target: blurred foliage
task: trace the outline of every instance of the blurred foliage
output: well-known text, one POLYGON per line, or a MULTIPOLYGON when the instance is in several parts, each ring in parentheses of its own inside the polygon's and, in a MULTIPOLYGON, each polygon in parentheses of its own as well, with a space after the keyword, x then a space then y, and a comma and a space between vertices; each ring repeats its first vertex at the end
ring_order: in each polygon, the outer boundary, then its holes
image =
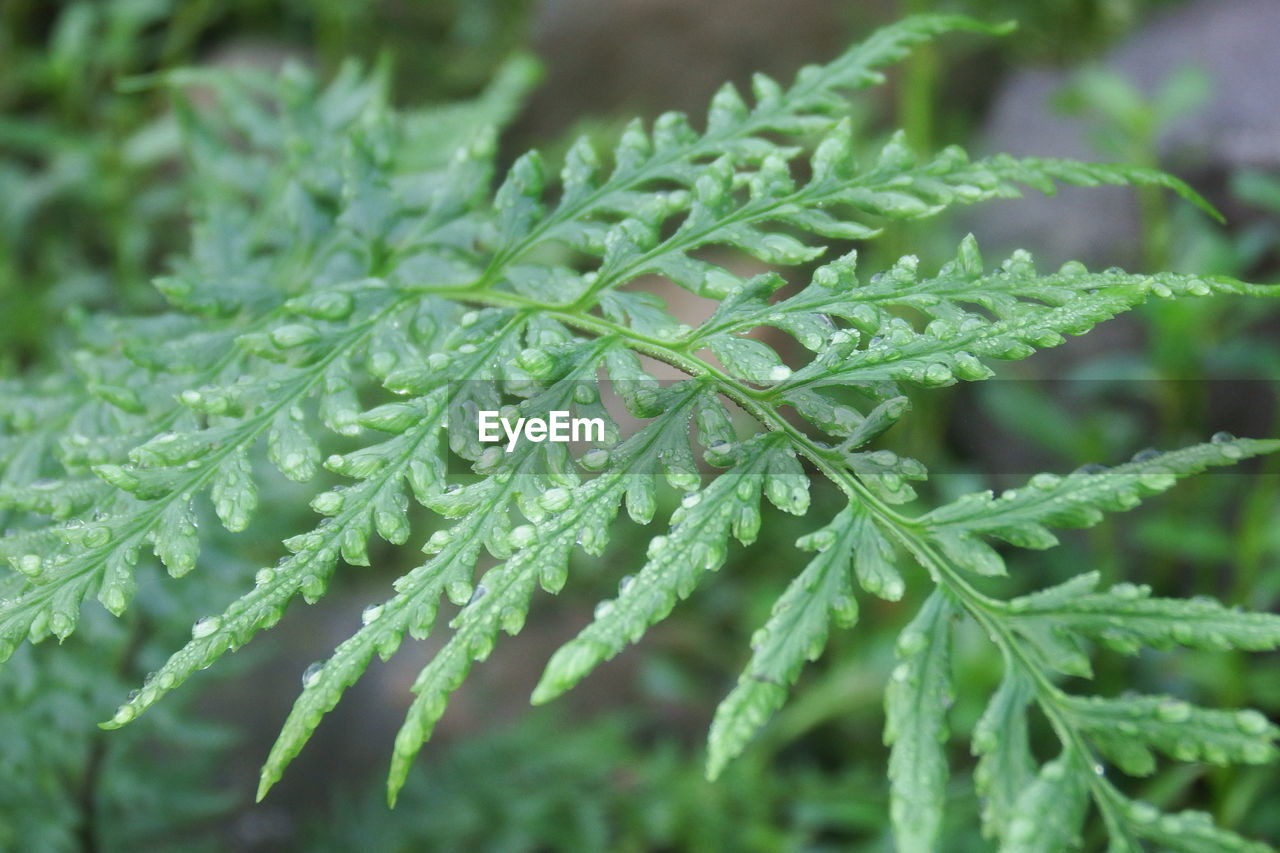
POLYGON ((156 726, 110 739, 96 728, 103 710, 148 671, 158 667, 166 657, 166 649, 185 635, 185 614, 206 595, 222 593, 248 575, 247 564, 218 551, 200 588, 168 585, 153 571, 140 584, 138 608, 122 621, 102 612, 92 614, 83 633, 62 646, 29 647, 13 655, 0 678, 0 717, 6 722, 0 740, 0 763, 8 777, 0 789, 0 850, 219 850, 220 822, 244 795, 215 785, 225 755, 238 738, 227 725, 202 719, 189 700, 177 703, 157 717, 156 726))
POLYGON ((39 0, 8 0, 0 6, 0 198, 0 300, 7 308, 0 322, 0 374, 59 352, 67 343, 60 336, 66 315, 85 309, 134 311, 158 304, 148 280, 163 270, 165 255, 182 247, 186 172, 179 166, 178 138, 164 91, 126 86, 131 77, 192 64, 276 68, 288 57, 315 65, 328 76, 346 59, 385 60, 402 102, 425 103, 474 94, 491 79, 496 67, 522 43, 528 0, 446 0, 427 3, 272 0, 99 0, 62 3, 39 0))
POLYGON ((1007 47, 1017 58, 1064 63, 1090 58, 1107 46, 1131 31, 1147 17, 1178 5, 1183 0, 1042 0, 1032 3, 1021 0, 972 0, 960 4, 971 13, 994 19, 1006 18, 1018 20, 1025 37, 1007 47))

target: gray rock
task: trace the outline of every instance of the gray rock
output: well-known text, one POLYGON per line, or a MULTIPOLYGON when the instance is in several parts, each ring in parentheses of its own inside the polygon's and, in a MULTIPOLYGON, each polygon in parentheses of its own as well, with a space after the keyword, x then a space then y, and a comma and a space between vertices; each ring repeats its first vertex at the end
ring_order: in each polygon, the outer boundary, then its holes
MULTIPOLYGON (((1214 197, 1222 175, 1239 168, 1280 168, 1280 52, 1274 48, 1280 29, 1280 3, 1275 0, 1204 0, 1183 6, 1149 24, 1113 50, 1099 64, 1122 77, 1150 98, 1177 72, 1188 65, 1202 69, 1211 86, 1209 98, 1165 129, 1160 140, 1161 163, 1214 197)), ((994 252, 1017 246, 1033 247, 1047 266, 1075 257, 1090 263, 1134 265, 1140 261, 1138 215, 1132 191, 1112 188, 1068 188, 1052 199, 1037 197, 988 205, 971 217, 973 228, 994 252)), ((1006 151, 1015 155, 1105 159, 1089 142, 1090 121, 1055 111, 1053 97, 1069 83, 1071 71, 1031 69, 1009 76, 996 96, 978 148, 985 152, 1006 151)))

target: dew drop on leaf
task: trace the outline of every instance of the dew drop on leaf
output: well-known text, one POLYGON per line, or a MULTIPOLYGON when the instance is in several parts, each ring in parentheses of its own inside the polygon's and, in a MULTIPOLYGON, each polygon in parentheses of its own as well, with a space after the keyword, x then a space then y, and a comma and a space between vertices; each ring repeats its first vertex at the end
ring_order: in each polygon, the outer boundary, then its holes
POLYGON ((1042 490, 1048 490, 1053 488, 1061 482, 1061 477, 1050 473, 1040 473, 1032 477, 1029 484, 1034 488, 1042 490))
POLYGON ((1270 724, 1265 716, 1256 710, 1247 709, 1236 712, 1235 719, 1237 724, 1242 732, 1253 735, 1263 735, 1270 729, 1270 724))
POLYGON ((546 510, 550 512, 559 512, 565 509, 570 505, 572 498, 570 492, 566 489, 560 487, 556 487, 548 490, 541 495, 539 499, 539 504, 546 510))
POLYGON ((531 525, 526 524, 515 527, 511 532, 510 537, 511 546, 518 549, 524 548, 533 543, 536 538, 536 529, 531 525))
POLYGON ((601 448, 595 448, 584 453, 580 460, 582 467, 588 470, 600 470, 608 463, 610 456, 609 451, 601 448))
POLYGON ((1160 810, 1150 803, 1139 801, 1135 801, 1129 804, 1127 811, 1129 819, 1136 823, 1143 824, 1150 824, 1155 822, 1160 815, 1160 810))
POLYGON ((927 637, 919 631, 907 631, 900 635, 897 645, 898 651, 904 656, 914 656, 924 649, 927 644, 927 637))
POLYGON ((1156 717, 1164 722, 1177 723, 1185 722, 1191 717, 1191 708, 1189 704, 1181 700, 1171 699, 1161 702, 1156 709, 1156 717))
POLYGON ((191 633, 193 639, 201 639, 209 636, 215 633, 221 627, 221 621, 219 617, 213 616, 206 616, 199 619, 194 623, 191 633))
POLYGON ((301 682, 304 689, 309 688, 318 682, 324 666, 323 662, 317 661, 306 667, 301 676, 301 682))

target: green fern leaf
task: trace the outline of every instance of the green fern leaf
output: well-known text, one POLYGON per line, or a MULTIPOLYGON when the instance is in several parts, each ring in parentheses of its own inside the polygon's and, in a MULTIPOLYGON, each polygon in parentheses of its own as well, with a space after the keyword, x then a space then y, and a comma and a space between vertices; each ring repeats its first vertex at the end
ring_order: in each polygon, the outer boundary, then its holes
POLYGON ((1161 696, 1080 697, 1058 688, 1059 674, 1090 675, 1092 640, 1125 653, 1176 646, 1257 651, 1280 647, 1280 618, 1121 583, 1100 592, 1096 573, 1019 597, 1001 597, 1009 549, 1055 546, 1054 528, 1085 528, 1173 487, 1181 477, 1280 450, 1280 441, 1227 437, 1103 469, 1039 475, 1017 490, 975 493, 917 515, 906 514, 927 467, 877 444, 909 411, 908 391, 990 378, 995 361, 1025 358, 1150 300, 1280 293, 1222 277, 1090 270, 1073 263, 1043 274, 1023 251, 990 270, 971 236, 931 275, 914 254, 865 277, 855 251, 813 267, 837 240, 872 240, 885 226, 1031 190, 1107 184, 1165 188, 1216 214, 1176 178, 1141 168, 998 155, 972 160, 958 147, 920 158, 894 133, 868 156, 844 115, 845 94, 883 81, 882 67, 946 31, 1004 32, 964 17, 931 15, 896 23, 786 87, 757 75, 749 100, 731 86, 719 90, 700 129, 679 113, 629 125, 609 157, 579 139, 558 166, 532 151, 495 176, 496 124, 509 119, 532 71, 519 60, 475 103, 404 115, 386 105, 387 80, 346 67, 324 91, 296 68, 274 77, 195 70, 167 75, 164 85, 206 87, 217 108, 176 108, 199 193, 190 249, 156 285, 168 305, 158 316, 86 320, 66 368, 46 378, 0 382, 0 509, 11 529, 0 542, 0 660, 26 642, 71 635, 90 597, 118 616, 130 608, 147 551, 185 585, 206 580, 199 520, 215 517, 232 534, 251 530, 269 484, 292 479, 320 518, 285 539, 282 560, 257 572, 254 586, 193 623, 191 637, 102 725, 119 729, 195 674, 276 624, 294 599, 315 602, 351 568, 376 562, 376 539, 399 548, 421 533, 425 557, 366 608, 358 630, 303 675, 303 688, 261 772, 263 797, 376 655, 389 659, 406 639, 446 634, 412 686, 413 699, 393 750, 388 796, 395 798, 453 693, 502 636, 519 633, 539 591, 560 593, 576 552, 600 558, 619 515, 649 526, 673 488, 680 503, 587 626, 551 657, 531 699, 547 703, 636 641, 727 562, 732 538, 749 547, 762 527, 762 498, 788 514, 805 515, 815 473, 841 490, 840 511, 797 545, 813 553, 772 608, 737 684, 715 712, 706 770, 714 778, 785 702, 805 663, 822 654, 832 624, 848 628, 858 616, 855 587, 889 602, 907 601, 908 582, 931 594, 900 636, 886 702, 891 824, 900 851, 932 851, 942 840, 951 693, 952 623, 971 621, 1002 656, 1005 674, 972 736, 984 831, 1007 851, 1064 850, 1077 843, 1092 800, 1116 851, 1140 851, 1145 841, 1183 851, 1259 849, 1195 812, 1167 815, 1123 795, 1099 770, 1151 773, 1157 751, 1178 761, 1257 764, 1274 760, 1277 730, 1257 712, 1206 709, 1161 696), (531 418, 559 410, 599 420, 604 432, 580 448, 534 439, 491 444, 475 430, 479 411, 531 418), (714 302, 703 321, 689 326, 657 294, 624 287, 652 274, 714 302), (1061 754, 1037 769, 1027 717, 1035 706, 1048 722, 1061 754), (679 382, 659 383, 647 360, 681 372, 679 382), (460 608, 447 627, 436 624, 442 598, 460 608), (605 377, 627 411, 605 404, 605 377), (746 277, 739 260, 775 269, 746 277), (924 571, 905 572, 898 554, 910 555, 924 571))
POLYGON ((922 607, 920 613, 903 631, 897 640, 897 664, 886 691, 886 717, 885 742, 890 745, 889 776, 891 787, 890 814, 899 851, 933 851, 940 837, 949 768, 944 748, 949 732, 945 718, 952 699, 950 663, 952 606, 943 593, 935 591, 922 607))

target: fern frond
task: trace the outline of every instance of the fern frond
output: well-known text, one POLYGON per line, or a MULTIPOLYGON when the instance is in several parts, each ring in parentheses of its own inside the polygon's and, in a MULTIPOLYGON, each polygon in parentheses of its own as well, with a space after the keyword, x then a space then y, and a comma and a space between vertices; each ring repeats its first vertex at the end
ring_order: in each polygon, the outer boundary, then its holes
POLYGON ((1240 439, 1222 433, 1212 442, 1169 452, 1143 451, 1130 462, 1110 469, 1087 467, 1063 477, 1045 472, 1031 479, 1025 487, 1005 491, 998 497, 990 492, 971 494, 930 512, 921 518, 944 553, 962 567, 984 574, 1003 574, 1003 562, 978 536, 995 537, 1019 548, 1048 549, 1059 542, 1048 527, 1085 528, 1099 524, 1107 511, 1121 512, 1136 508, 1145 498, 1171 489, 1180 478, 1207 470, 1211 467, 1233 465, 1245 459, 1280 450, 1280 441, 1240 439))
POLYGON ((944 592, 935 590, 915 618, 903 631, 897 640, 897 663, 886 691, 886 715, 885 742, 891 747, 888 770, 891 787, 890 814, 899 850, 933 850, 940 836, 949 768, 944 749, 949 732, 945 717, 952 701, 950 663, 952 606, 944 592))
POLYGON ((730 86, 716 94, 702 130, 677 113, 629 126, 609 158, 582 139, 568 153, 557 180, 536 151, 516 159, 494 188, 494 132, 471 121, 505 121, 530 72, 518 64, 480 101, 454 111, 403 116, 385 106, 384 81, 346 70, 322 93, 296 68, 275 79, 184 71, 168 82, 212 87, 221 110, 179 109, 192 168, 202 179, 191 249, 157 285, 171 307, 159 317, 84 322, 80 350, 56 377, 0 385, 0 508, 13 528, 0 545, 13 570, 0 579, 0 659, 26 640, 69 636, 90 596, 118 615, 130 605, 144 548, 154 552, 173 577, 201 577, 199 521, 208 514, 233 533, 251 528, 271 472, 312 487, 318 522, 286 539, 280 563, 259 570, 254 588, 195 622, 190 637, 103 726, 123 727, 193 675, 278 622, 292 600, 317 601, 345 566, 368 566, 372 537, 403 547, 431 516, 425 558, 366 609, 359 629, 303 677, 303 688, 261 772, 263 797, 371 661, 435 630, 442 598, 460 607, 438 652, 420 672, 393 754, 387 792, 392 802, 453 693, 501 637, 521 631, 539 588, 554 595, 566 585, 574 552, 600 557, 621 509, 637 525, 652 524, 668 487, 683 497, 589 624, 551 657, 531 699, 547 703, 641 637, 760 532, 763 499, 788 514, 807 514, 813 473, 843 492, 839 511, 796 545, 809 555, 754 637, 749 662, 712 721, 706 771, 714 778, 786 701, 806 662, 820 657, 831 629, 856 622, 859 590, 897 603, 911 584, 931 592, 900 638, 886 703, 891 819, 899 850, 931 851, 941 836, 948 776, 949 696, 952 623, 973 621, 999 650, 1005 674, 972 736, 985 832, 1009 850, 1062 850, 1074 844, 1092 801, 1118 850, 1140 850, 1144 840, 1184 850, 1245 849, 1245 842, 1195 813, 1166 815, 1124 796, 1099 770, 1150 773, 1156 750, 1177 760, 1251 764, 1273 760, 1277 730, 1256 712, 1201 709, 1164 696, 1084 697, 1062 691, 1059 675, 1090 675, 1089 640, 1129 653, 1148 647, 1262 650, 1280 646, 1280 616, 1235 611, 1213 601, 1154 598, 1149 588, 1120 584, 1102 592, 1093 573, 1018 598, 977 591, 973 575, 999 590, 1007 559, 987 539, 1026 549, 1056 545, 1052 527, 1088 527, 1205 469, 1280 450, 1280 441, 1226 437, 1107 469, 1041 476, 998 497, 983 491, 912 517, 903 513, 926 466, 875 445, 910 408, 905 390, 990 378, 994 361, 1024 358, 1150 300, 1280 292, 1220 277, 1088 270, 1076 263, 1040 274, 1025 251, 988 270, 972 236, 931 276, 914 255, 864 280, 853 252, 812 268, 834 241, 873 239, 886 223, 924 219, 954 207, 1065 184, 1162 186, 1214 212, 1181 181, 1147 169, 998 155, 971 161, 958 147, 918 159, 895 134, 868 156, 842 115, 845 94, 881 81, 880 68, 947 30, 1002 31, 960 16, 919 16, 887 28, 826 66, 805 68, 789 88, 757 76, 750 104, 730 86), (485 444, 473 429, 479 410, 533 416, 561 410, 601 419, 605 435, 575 456, 561 443, 485 444), (644 275, 659 275, 717 304, 697 327, 680 322, 657 295, 621 288, 644 275), (713 244, 774 268, 800 270, 797 292, 776 298, 788 281, 777 270, 746 278, 698 251, 713 244), (1042 765, 1030 750, 1027 715, 1034 705, 1048 721, 1061 751, 1042 765), (797 355, 757 337, 762 326, 781 330, 801 345, 797 355), (675 367, 685 378, 663 387, 641 357, 675 367), (628 411, 614 418, 600 395, 606 377, 628 411), (912 578, 903 554, 925 570, 912 578))
POLYGON ((804 550, 817 552, 803 571, 798 574, 775 604, 769 621, 752 636, 752 657, 732 692, 719 704, 708 740, 707 777, 715 779, 729 761, 741 753, 751 738, 784 703, 805 662, 818 659, 826 644, 829 621, 844 629, 855 624, 859 610, 851 583, 855 573, 865 590, 895 600, 901 597, 903 583, 892 563, 892 549, 860 505, 851 503, 824 527, 800 539, 795 545, 804 550))

